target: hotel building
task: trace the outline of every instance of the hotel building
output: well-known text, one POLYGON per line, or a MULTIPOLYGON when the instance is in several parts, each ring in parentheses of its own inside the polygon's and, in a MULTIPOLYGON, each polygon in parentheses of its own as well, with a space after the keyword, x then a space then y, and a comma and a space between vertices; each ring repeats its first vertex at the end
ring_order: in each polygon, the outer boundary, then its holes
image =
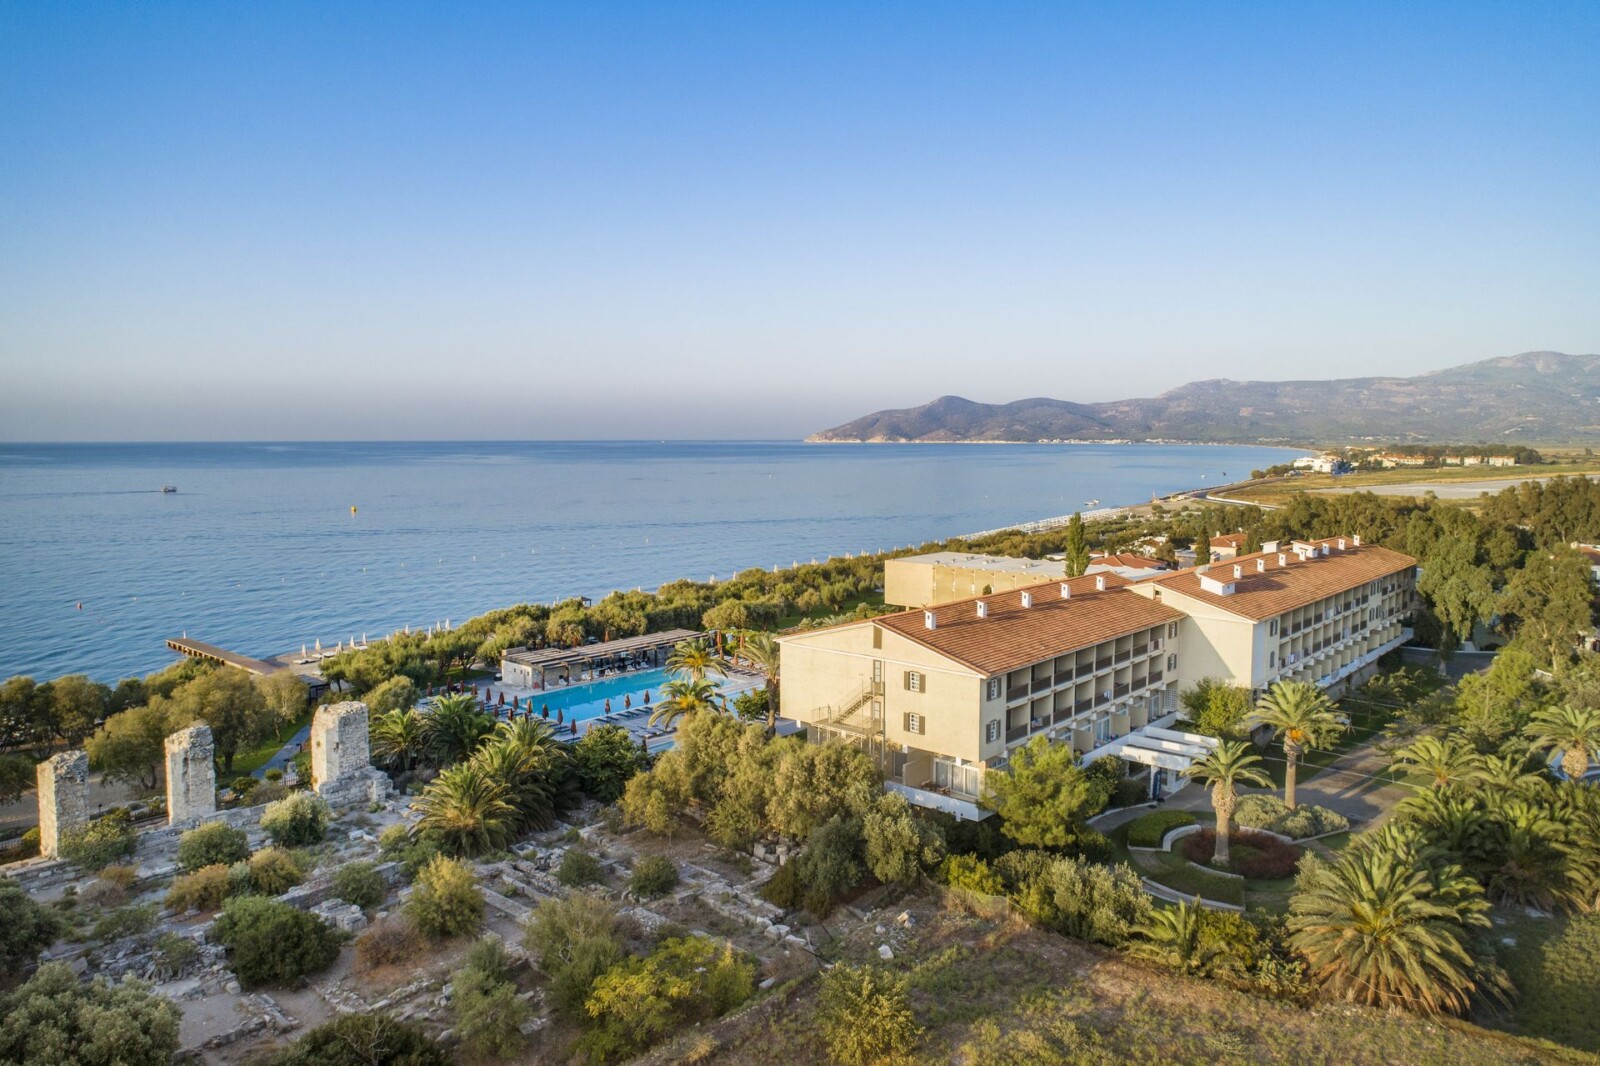
POLYGON ((1302 543, 1133 582, 1111 573, 1052 581, 782 637, 782 716, 804 723, 813 740, 841 739, 862 747, 879 760, 890 786, 919 804, 978 819, 985 771, 1005 767, 1011 751, 1038 736, 1072 745, 1085 762, 1110 754, 1149 767, 1155 795, 1183 786, 1179 774, 1214 745, 1212 739, 1176 729, 1179 690, 1203 677, 1220 677, 1258 692, 1280 678, 1314 682, 1333 693, 1368 674, 1379 656, 1408 638, 1400 623, 1414 593, 1415 559, 1350 537, 1302 543))

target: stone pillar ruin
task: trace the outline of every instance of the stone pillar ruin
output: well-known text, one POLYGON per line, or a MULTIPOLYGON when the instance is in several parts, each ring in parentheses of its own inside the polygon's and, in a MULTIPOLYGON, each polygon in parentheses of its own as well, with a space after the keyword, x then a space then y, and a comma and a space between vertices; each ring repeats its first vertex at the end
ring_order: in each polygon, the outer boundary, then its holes
POLYGON ((370 761, 368 708, 361 702, 348 701, 317 708, 310 732, 312 786, 318 795, 334 805, 379 801, 391 790, 387 776, 372 766, 370 761))
POLYGON ((211 730, 206 724, 197 724, 167 736, 165 740, 168 825, 182 824, 213 816, 216 811, 215 749, 211 730))
POLYGON ((85 751, 77 750, 57 754, 39 763, 36 767, 41 856, 52 859, 58 857, 60 837, 65 831, 88 821, 88 758, 85 751))

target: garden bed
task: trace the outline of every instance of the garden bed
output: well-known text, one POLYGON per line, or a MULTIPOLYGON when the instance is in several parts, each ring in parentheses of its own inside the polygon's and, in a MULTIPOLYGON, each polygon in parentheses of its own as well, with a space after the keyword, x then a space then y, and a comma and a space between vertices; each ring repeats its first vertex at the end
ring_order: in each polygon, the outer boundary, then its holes
MULTIPOLYGON (((1270 834, 1240 829, 1231 835, 1228 871, 1234 875, 1252 880, 1265 881, 1280 880, 1294 876, 1302 853, 1301 849, 1270 834)), ((1210 864, 1216 845, 1216 831, 1208 828, 1184 838, 1178 845, 1178 850, 1189 862, 1204 866, 1210 864)))

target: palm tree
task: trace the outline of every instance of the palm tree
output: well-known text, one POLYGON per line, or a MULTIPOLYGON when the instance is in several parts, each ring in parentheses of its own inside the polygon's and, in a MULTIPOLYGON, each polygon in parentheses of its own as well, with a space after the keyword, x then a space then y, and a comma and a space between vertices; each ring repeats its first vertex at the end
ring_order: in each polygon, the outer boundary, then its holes
POLYGON ((448 767, 424 791, 418 803, 421 814, 417 829, 451 855, 472 857, 505 847, 515 836, 517 816, 507 785, 477 765, 466 763, 448 767))
POLYGON ((1519 751, 1503 749, 1501 754, 1482 757, 1477 786, 1490 794, 1505 797, 1524 795, 1547 780, 1529 769, 1529 758, 1525 749, 1519 751))
POLYGON ((767 731, 769 735, 775 734, 779 705, 780 663, 780 647, 770 632, 749 633, 744 642, 742 655, 765 674, 765 690, 767 709, 767 731))
POLYGON ((663 685, 661 691, 666 698, 657 703, 648 720, 648 724, 653 727, 658 725, 669 729, 682 717, 703 711, 711 712, 721 709, 721 698, 716 684, 704 679, 670 681, 663 685))
POLYGON ((1538 748, 1561 752, 1559 765, 1569 780, 1580 781, 1600 752, 1600 708, 1565 705, 1544 710, 1534 715, 1523 734, 1538 748))
POLYGON ((1480 779, 1484 770, 1482 757, 1454 737, 1442 741, 1437 737, 1429 735, 1422 738, 1395 753, 1393 760, 1395 764, 1408 766, 1429 777, 1431 789, 1444 790, 1452 785, 1472 783, 1480 779))
POLYGON ((1396 813, 1423 828, 1427 839, 1476 869, 1480 863, 1486 839, 1486 829, 1489 819, 1480 801, 1472 797, 1430 790, 1407 798, 1396 807, 1396 813))
POLYGON ((1203 908, 1197 903, 1180 902, 1173 908, 1157 908, 1151 911, 1148 919, 1136 931, 1138 937, 1129 944, 1129 953, 1137 957, 1155 961, 1185 972, 1198 973, 1206 967, 1210 953, 1202 949, 1203 908))
POLYGON ((1271 787, 1271 778, 1256 765, 1262 762, 1261 758, 1249 750, 1249 745, 1243 741, 1222 740, 1204 759, 1193 764, 1182 772, 1184 776, 1199 780, 1209 786, 1216 822, 1215 845, 1212 864, 1223 867, 1228 866, 1232 820, 1237 798, 1236 786, 1242 784, 1271 787))
POLYGON ((519 720, 500 723, 493 737, 472 756, 468 763, 506 785, 509 799, 516 811, 516 828, 519 834, 545 828, 552 824, 558 811, 572 805, 575 782, 570 751, 557 740, 554 727, 544 720, 519 720))
POLYGON ((495 729, 495 718, 481 709, 474 695, 463 693, 435 697, 430 703, 426 716, 426 732, 429 750, 440 765, 449 765, 470 757, 495 729))
POLYGON ((428 727, 423 715, 412 708, 392 710, 376 717, 372 722, 370 738, 371 751, 374 756, 403 772, 413 769, 428 747, 428 727))
POLYGON ((1307 960, 1310 980, 1328 994, 1356 1003, 1379 1007, 1401 1007, 1424 1014, 1464 1013, 1475 991, 1497 991, 1492 981, 1483 981, 1466 944, 1468 928, 1488 926, 1487 903, 1478 884, 1453 864, 1430 869, 1399 833, 1382 834, 1373 843, 1347 851, 1338 862, 1322 868, 1306 888, 1292 898, 1288 920, 1289 946, 1307 960))
POLYGON ((1307 747, 1327 742, 1345 729, 1334 714, 1331 703, 1322 691, 1309 682, 1278 681, 1259 699, 1253 712, 1243 722, 1245 729, 1266 726, 1282 739, 1285 757, 1285 805, 1294 810, 1298 759, 1307 747))
POLYGON ((724 677, 727 672, 727 664, 723 657, 702 640, 692 640, 679 643, 668 656, 666 665, 669 672, 692 681, 704 681, 710 672, 724 677))
POLYGON ((1487 867, 1486 888, 1489 897, 1497 901, 1551 909, 1560 901, 1569 897, 1571 886, 1568 852, 1562 843, 1567 834, 1564 827, 1549 815, 1548 809, 1519 799, 1510 799, 1498 805, 1494 818, 1488 823, 1484 849, 1487 867))

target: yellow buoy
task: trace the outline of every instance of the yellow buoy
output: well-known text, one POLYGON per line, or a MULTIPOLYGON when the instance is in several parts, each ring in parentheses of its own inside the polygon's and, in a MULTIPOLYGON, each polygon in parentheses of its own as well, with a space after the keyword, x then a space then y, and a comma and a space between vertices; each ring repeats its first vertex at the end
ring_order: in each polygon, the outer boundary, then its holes
POLYGON ((354 504, 350 508, 351 515, 355 515, 357 512, 357 508, 354 504))

